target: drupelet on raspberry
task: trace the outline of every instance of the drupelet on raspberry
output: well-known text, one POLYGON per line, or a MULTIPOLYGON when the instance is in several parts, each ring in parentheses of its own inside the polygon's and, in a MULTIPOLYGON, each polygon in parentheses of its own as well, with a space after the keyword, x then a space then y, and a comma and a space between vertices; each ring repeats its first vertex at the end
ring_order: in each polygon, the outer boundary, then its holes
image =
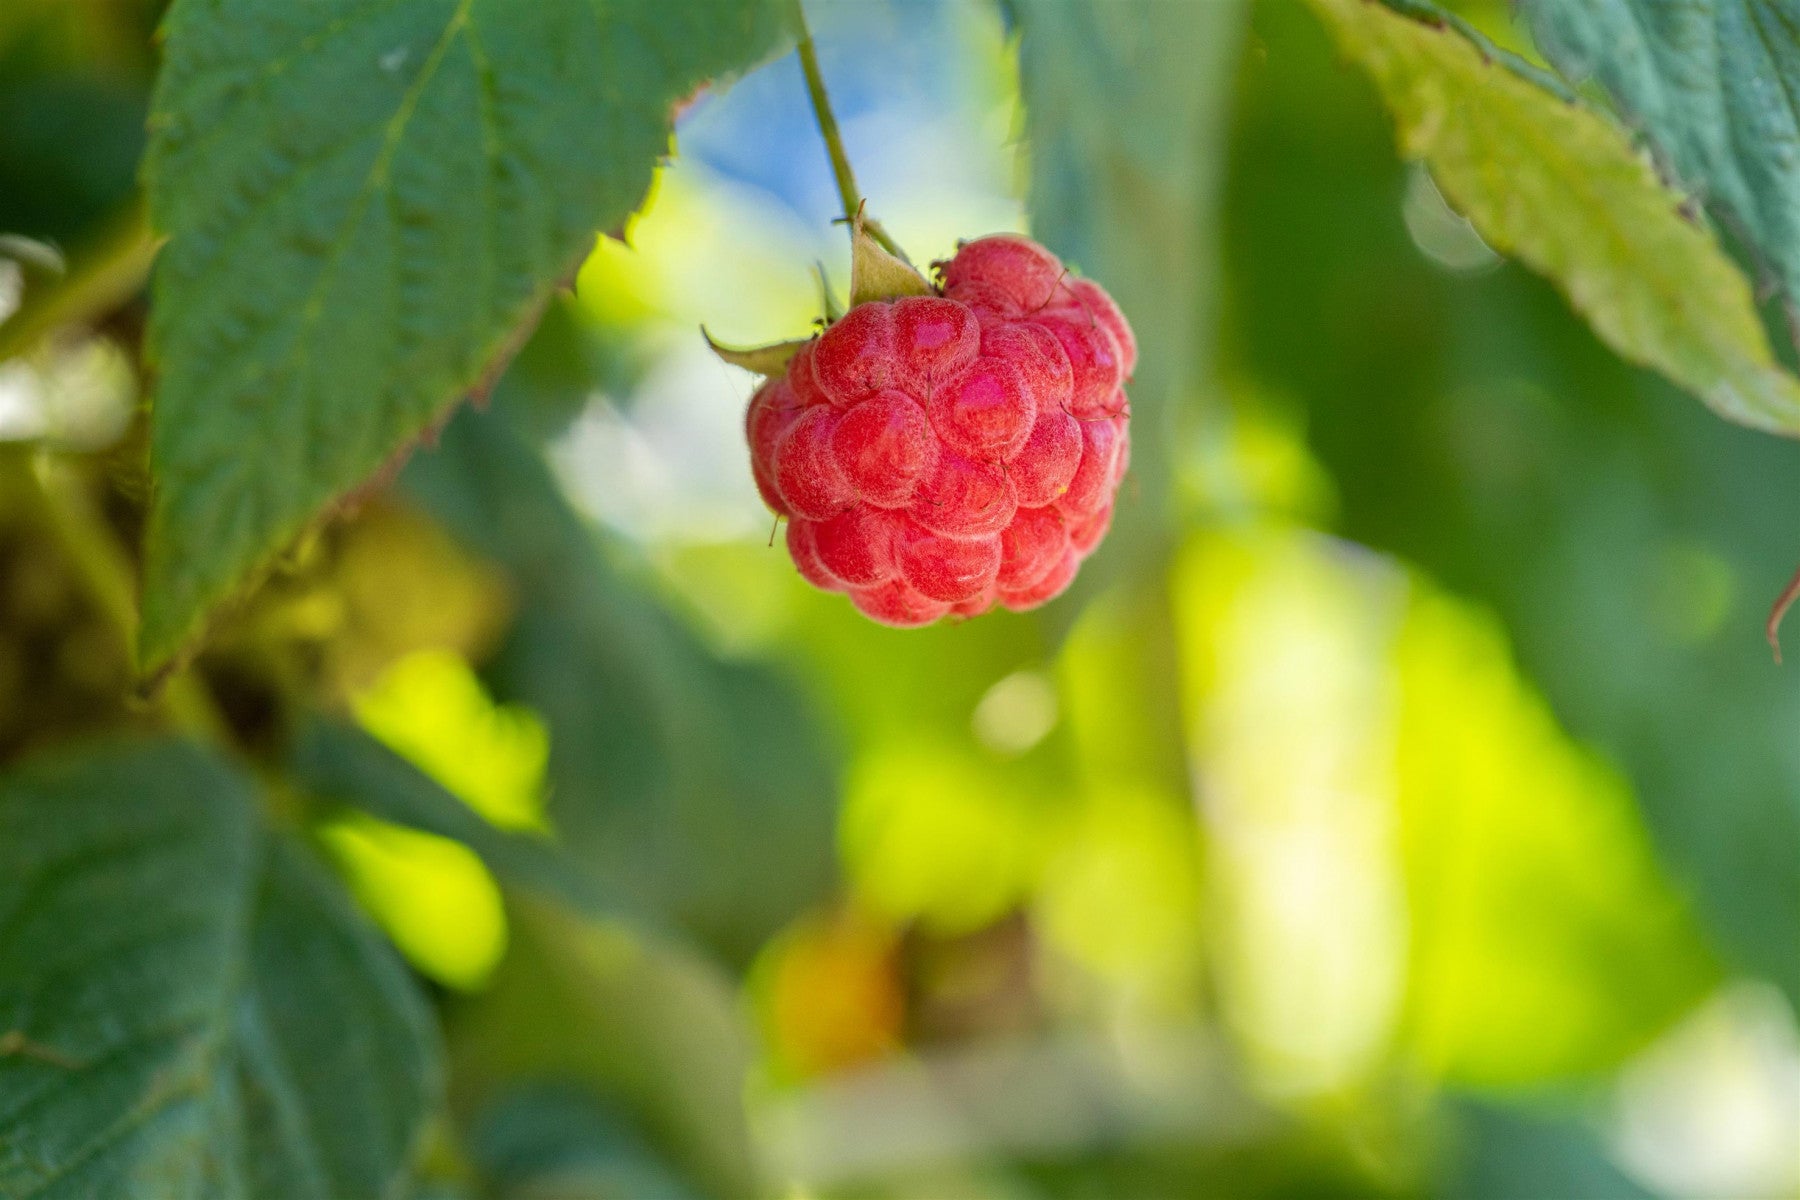
POLYGON ((941 286, 931 294, 861 302, 789 358, 785 373, 768 379, 750 401, 746 425, 754 478, 766 503, 789 520, 786 544, 800 574, 818 588, 844 592, 863 613, 890 626, 920 626, 950 614, 974 617, 997 603, 1018 611, 1037 607, 1061 593, 1104 536, 1128 457, 1129 413, 1123 385, 1135 366, 1136 342, 1122 313, 1096 282, 1070 277, 1056 257, 1026 237, 998 234, 968 242, 938 267, 941 286))

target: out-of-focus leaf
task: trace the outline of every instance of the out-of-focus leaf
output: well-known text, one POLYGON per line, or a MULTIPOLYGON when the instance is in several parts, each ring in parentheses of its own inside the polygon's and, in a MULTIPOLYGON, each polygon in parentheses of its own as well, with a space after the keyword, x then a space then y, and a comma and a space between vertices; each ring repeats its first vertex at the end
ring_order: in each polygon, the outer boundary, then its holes
MULTIPOLYGON (((0 84, 0 231, 23 234, 67 246, 85 243, 109 217, 129 206, 137 164, 144 145, 143 125, 148 97, 118 84, 64 75, 15 75, 0 84)), ((0 56, 0 69, 17 65, 0 56)))
POLYGON ((435 1029, 409 977, 322 872, 292 845, 260 832, 252 788, 235 772, 194 746, 170 741, 91 750, 87 756, 38 763, 0 782, 0 1111, 0 1196, 41 1197, 142 1194, 163 1197, 290 1197, 301 1200, 392 1194, 408 1171, 439 1085, 435 1029))
POLYGON ((381 820, 456 841, 469 847, 507 885, 539 892, 591 912, 618 911, 620 902, 544 839, 500 830, 410 763, 355 726, 317 717, 306 720, 295 736, 287 763, 298 783, 322 799, 355 808, 381 820))
POLYGON ((1436 183, 1493 247, 1552 279, 1605 342, 1629 361, 1652 367, 1695 394, 1725 418, 1768 431, 1800 436, 1800 385, 1775 363, 1747 282, 1707 229, 1678 212, 1682 197, 1666 188, 1616 125, 1497 62, 1455 25, 1422 22, 1366 0, 1312 0, 1345 54, 1368 70, 1396 118, 1402 152, 1428 162, 1436 183))
POLYGON ((1630 0, 1529 0, 1521 6, 1544 53, 1572 80, 1597 79, 1650 142, 1662 163, 1683 186, 1697 193, 1739 232, 1780 285, 1791 306, 1800 298, 1800 7, 1791 0, 1712 0, 1675 4, 1630 0))
POLYGON ((552 300, 534 332, 494 388, 493 405, 504 409, 520 429, 533 439, 546 440, 561 434, 599 390, 624 391, 635 381, 635 361, 618 330, 597 323, 577 299, 560 294, 552 300))
POLYGON ((830 751, 811 712, 794 689, 762 668, 717 660, 653 598, 611 562, 595 536, 566 505, 542 458, 497 415, 469 411, 448 427, 438 451, 418 458, 407 477, 414 491, 455 533, 511 570, 521 597, 520 617, 488 673, 498 699, 528 705, 550 726, 548 817, 575 857, 599 877, 738 961, 746 961, 768 935, 828 890, 831 882, 836 779, 830 751))
POLYGON ((689 1200, 697 1194, 652 1152, 629 1121, 585 1093, 572 1087, 542 1085, 510 1094, 479 1117, 471 1136, 471 1154, 501 1200, 689 1200))
POLYGON ((1323 537, 1273 525, 1194 536, 1171 578, 1188 745, 1206 842, 1203 884, 1209 959, 1222 1015, 1242 1046, 1246 1067, 1273 1088, 1294 1095, 1324 1094, 1350 1087, 1378 1069, 1394 1036, 1406 984, 1408 910, 1395 831, 1394 700, 1388 659, 1399 584, 1395 567, 1323 537))
POLYGON ((441 1088, 438 1035, 433 1015, 399 961, 317 864, 297 846, 278 840, 270 843, 258 892, 250 954, 235 1017, 236 1088, 242 1111, 245 1196, 324 1200, 395 1192, 415 1159, 441 1088))
MULTIPOLYGON (((1235 54, 1240 42, 1244 6, 1235 0, 1148 4, 1073 4, 1057 0, 1014 0, 1011 7, 1020 30, 1020 86, 1027 113, 1031 178, 1029 204, 1035 237, 1109 290, 1131 322, 1139 344, 1139 363, 1130 390, 1134 435, 1132 471, 1107 548, 1114 559, 1139 542, 1154 556, 1166 541, 1177 448, 1194 427, 1187 409, 1209 385, 1211 347, 1199 331, 1210 329, 1216 279, 1214 215, 1235 54)), ((1109 560, 1104 553, 1084 571, 1084 580, 1109 560)))
POLYGON ((712 967, 662 941, 642 941, 618 926, 589 921, 556 907, 517 897, 513 900, 513 947, 488 991, 452 1010, 449 1020, 453 1103, 467 1121, 476 1121, 496 1095, 535 1084, 561 1083, 629 1117, 654 1152, 697 1190, 721 1196, 746 1197, 761 1194, 743 1103, 751 1035, 733 989, 712 967))
POLYGON ((1400 686, 1398 741, 1400 816, 1410 912, 1411 970, 1410 1033, 1428 1071, 1466 1085, 1505 1088, 1598 1074, 1617 1066, 1700 1001, 1717 981, 1717 966, 1686 905, 1656 864, 1624 778, 1594 754, 1569 742, 1537 696, 1515 675, 1501 630, 1466 607, 1421 587, 1404 620, 1395 652, 1400 686))
POLYGON ((1208 909, 1219 935, 1218 985, 1225 1012, 1250 1041, 1248 1061, 1295 1085, 1345 1079, 1382 1061, 1397 1030, 1430 1075, 1477 1087, 1521 1087, 1585 1077, 1618 1065, 1702 998, 1718 974, 1685 904, 1656 864, 1622 779, 1564 733, 1513 669, 1494 625, 1388 562, 1315 535, 1275 528, 1195 540, 1176 579, 1198 784, 1207 800, 1208 874, 1219 886, 1208 909), (1318 886, 1294 886, 1300 871, 1318 886))
POLYGON ((474 852, 457 841, 378 820, 353 810, 335 812, 313 824, 310 830, 363 910, 368 913, 409 963, 427 978, 451 988, 474 991, 484 986, 506 951, 506 922, 503 899, 497 880, 474 852))
POLYGON ((776 46, 783 17, 770 0, 713 0, 669 6, 641 0, 598 8, 581 0, 400 0, 342 0, 297 6, 279 0, 175 1, 164 26, 167 52, 151 113, 152 141, 145 168, 154 226, 170 237, 155 274, 151 351, 161 375, 153 416, 152 466, 158 478, 147 539, 141 660, 154 668, 185 652, 208 615, 345 491, 362 482, 492 375, 601 230, 615 226, 641 201, 668 138, 672 105, 704 81, 751 64, 776 46))
POLYGON ((1606 1156, 1598 1138, 1572 1116, 1560 1121, 1492 1105, 1465 1101, 1455 1105, 1456 1124, 1449 1153, 1440 1169, 1439 1194, 1447 1200, 1548 1200, 1553 1197, 1586 1200, 1652 1200, 1652 1194, 1628 1178, 1606 1156))
POLYGON ((157 5, 153 0, 129 0, 98 6, 27 0, 10 0, 0 15, 0 234, 22 234, 72 251, 91 245, 98 233, 132 204, 138 162, 145 143, 144 123, 155 60, 152 36, 157 5))
POLYGON ((1690 894, 1733 964, 1778 982, 1800 1002, 1793 916, 1800 903, 1800 689, 1771 663, 1760 633, 1763 609, 1791 568, 1792 496, 1800 491, 1800 467, 1788 445, 1712 419, 1654 376, 1627 368, 1594 339, 1549 286, 1513 267, 1456 278, 1437 269, 1410 241, 1401 213, 1406 173, 1392 159, 1383 114, 1354 78, 1330 69, 1331 48, 1297 5, 1259 8, 1256 28, 1269 53, 1249 64, 1227 207, 1227 249, 1240 360, 1258 382, 1304 401, 1310 445, 1337 482, 1344 533, 1422 565, 1451 590, 1491 605, 1507 627, 1523 674, 1541 688, 1560 725, 1625 772, 1676 887, 1690 894))

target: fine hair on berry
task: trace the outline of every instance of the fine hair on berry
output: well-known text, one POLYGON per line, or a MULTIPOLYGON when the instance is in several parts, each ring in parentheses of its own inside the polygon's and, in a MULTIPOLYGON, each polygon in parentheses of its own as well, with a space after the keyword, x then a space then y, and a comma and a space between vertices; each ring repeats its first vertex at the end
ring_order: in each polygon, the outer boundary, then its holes
POLYGON ((767 379, 751 399, 745 425, 753 476, 764 501, 789 522, 786 545, 799 574, 816 588, 845 593, 860 612, 885 625, 911 627, 978 615, 997 605, 1021 612, 1049 602, 1066 589, 1106 536, 1129 451, 1129 409, 1124 390, 1139 352, 1127 319, 1098 282, 1071 275, 1051 252, 1023 235, 1001 234, 964 242, 953 257, 935 265, 941 285, 928 294, 864 300, 789 357, 785 374, 767 379))

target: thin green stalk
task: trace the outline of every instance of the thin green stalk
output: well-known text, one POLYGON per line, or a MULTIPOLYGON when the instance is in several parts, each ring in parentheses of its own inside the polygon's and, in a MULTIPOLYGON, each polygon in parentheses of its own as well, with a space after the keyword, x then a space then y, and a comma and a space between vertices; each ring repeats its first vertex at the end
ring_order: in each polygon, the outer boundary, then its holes
POLYGON ((0 324, 0 362, 30 350, 44 335, 60 327, 85 325, 119 307, 143 286, 157 247, 140 208, 135 207, 114 221, 107 234, 72 262, 68 275, 53 286, 28 286, 24 307, 0 324))
MULTIPOLYGON (((45 451, 33 453, 24 473, 37 492, 36 498, 47 529, 57 540, 93 602, 112 626, 128 661, 133 661, 137 615, 134 574, 130 558, 88 495, 82 481, 45 451)), ((170 679, 155 702, 175 724, 191 733, 223 743, 229 741, 229 731, 210 694, 192 672, 183 672, 170 679)))
MULTIPOLYGON (((806 20, 801 0, 794 0, 793 11, 798 37, 797 50, 818 126, 827 151, 843 207, 845 222, 853 227, 862 202, 820 69, 814 44, 806 20)), ((875 220, 864 217, 863 228, 879 244, 890 253, 905 260, 904 252, 875 220)))

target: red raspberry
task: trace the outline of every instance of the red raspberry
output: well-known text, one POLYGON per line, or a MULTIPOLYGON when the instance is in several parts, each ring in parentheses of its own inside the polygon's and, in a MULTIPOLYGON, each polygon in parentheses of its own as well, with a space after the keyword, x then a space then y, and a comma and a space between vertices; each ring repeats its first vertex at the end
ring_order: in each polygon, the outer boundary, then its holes
POLYGON ((884 508, 904 507, 911 499, 919 480, 935 463, 939 450, 923 409, 905 393, 891 388, 853 406, 839 421, 831 439, 834 456, 851 488, 867 502, 884 508))
POLYGON ((993 235, 964 243, 955 257, 940 265, 946 294, 956 299, 959 290, 970 287, 972 294, 1010 308, 1009 317, 1042 311, 1056 299, 1066 273, 1056 256, 1030 239, 1017 235, 993 235))
POLYGON ((753 473, 765 501, 790 520, 786 544, 801 576, 822 589, 846 592, 860 611, 889 626, 924 626, 948 614, 975 616, 997 603, 1022 611, 1059 595, 1105 535, 1129 450, 1127 402, 1122 386, 1135 365, 1137 350, 1129 325, 1099 284, 1069 277, 1055 256, 1023 236, 1001 235, 969 242, 939 267, 943 294, 862 302, 792 357, 785 377, 771 378, 752 398, 746 423, 753 473))

